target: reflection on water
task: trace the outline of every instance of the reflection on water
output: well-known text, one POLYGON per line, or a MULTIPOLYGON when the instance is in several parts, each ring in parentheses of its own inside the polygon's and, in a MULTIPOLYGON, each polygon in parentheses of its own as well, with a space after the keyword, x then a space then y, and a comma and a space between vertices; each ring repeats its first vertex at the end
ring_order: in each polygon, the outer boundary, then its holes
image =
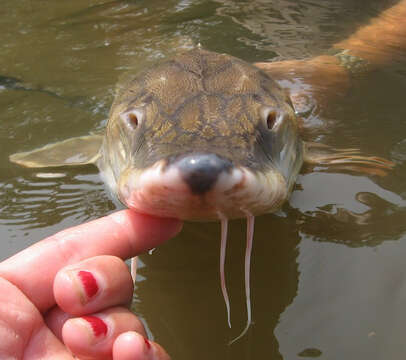
POLYGON ((32 176, 18 177, 7 182, 1 183, 0 196, 2 200, 2 204, 0 220, 0 225, 9 226, 15 226, 25 230, 29 230, 37 227, 41 228, 61 222, 63 219, 71 216, 80 218, 82 222, 98 216, 101 216, 116 208, 106 194, 102 183, 98 176, 94 175, 89 175, 81 176, 77 176, 64 177, 61 179, 44 179, 32 176))
MULTIPOLYGON (((237 39, 248 46, 257 50, 257 54, 263 50, 275 52, 278 57, 283 59, 290 58, 303 58, 320 53, 329 48, 331 44, 341 39, 356 29, 358 25, 368 20, 368 18, 375 15, 391 3, 387 1, 380 2, 344 0, 340 1, 329 0, 321 1, 313 0, 303 1, 281 0, 270 2, 266 0, 245 1, 223 0, 214 0, 222 5, 217 10, 218 14, 230 19, 248 31, 237 39)), ((258 61, 264 61, 264 58, 259 58, 258 61)))
MULTIPOLYGON (((138 282, 136 311, 144 317, 154 338, 165 346, 175 359, 290 359, 305 358, 338 359, 401 359, 406 350, 403 336, 406 332, 404 252, 406 235, 405 107, 406 77, 401 65, 360 80, 347 97, 330 104, 321 114, 311 114, 310 124, 325 124, 312 133, 313 140, 339 147, 358 147, 362 152, 392 159, 398 166, 386 177, 339 173, 324 173, 318 168, 300 177, 290 202, 278 213, 260 217, 256 221, 252 271, 253 326, 243 339, 232 346, 226 345, 243 327, 246 318, 243 291, 243 257, 245 237, 245 221, 233 221, 230 228, 226 273, 231 300, 233 329, 228 329, 218 276, 220 224, 187 224, 181 235, 143 258, 145 265, 139 272, 143 281, 138 282)), ((199 41, 209 49, 225 52, 252 61, 305 57, 321 53, 394 1, 362 0, 241 1, 233 0, 143 0, 137 1, 73 0, 68 2, 4 0, 1 7, 0 42, 0 220, 1 253, 4 257, 60 229, 101 216, 120 206, 106 191, 93 167, 72 169, 55 178, 36 177, 37 172, 15 166, 8 162, 8 154, 29 149, 51 142, 100 130, 104 127, 117 79, 127 80, 126 72, 137 69, 199 41)))
POLYGON ((382 188, 370 180, 360 177, 342 174, 332 174, 313 173, 298 179, 298 184, 302 190, 293 192, 290 204, 293 208, 297 208, 299 212, 295 212, 302 232, 320 241, 336 242, 345 244, 352 247, 377 245, 385 240, 398 240, 404 235, 406 228, 405 218, 406 214, 406 200, 397 194, 382 188), (325 186, 328 182, 329 186, 325 186))

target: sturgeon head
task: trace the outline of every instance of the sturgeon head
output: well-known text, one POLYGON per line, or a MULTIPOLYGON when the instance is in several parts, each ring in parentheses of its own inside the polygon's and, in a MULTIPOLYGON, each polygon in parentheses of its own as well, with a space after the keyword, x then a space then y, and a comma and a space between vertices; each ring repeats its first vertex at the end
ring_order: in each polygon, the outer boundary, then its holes
POLYGON ((303 145, 298 135, 297 123, 291 103, 285 92, 266 74, 257 68, 243 61, 228 55, 211 52, 198 48, 186 52, 171 60, 162 63, 141 73, 118 90, 110 115, 98 165, 106 182, 121 201, 128 207, 142 213, 188 220, 209 220, 237 218, 276 211, 289 195, 303 161, 303 145))

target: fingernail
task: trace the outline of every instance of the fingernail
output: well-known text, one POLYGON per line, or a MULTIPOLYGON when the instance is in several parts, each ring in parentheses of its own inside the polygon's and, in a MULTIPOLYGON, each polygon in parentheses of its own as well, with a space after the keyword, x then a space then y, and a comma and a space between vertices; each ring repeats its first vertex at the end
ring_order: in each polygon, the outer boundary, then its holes
POLYGON ((82 316, 81 318, 89 323, 95 336, 95 337, 106 336, 107 332, 108 329, 106 324, 103 320, 98 317, 94 316, 82 316))
POLYGON ((91 272, 87 271, 79 271, 78 274, 77 274, 81 282, 86 293, 88 299, 92 298, 98 291, 99 287, 96 280, 94 276, 91 272))
POLYGON ((148 339, 144 337, 144 341, 148 351, 149 350, 151 349, 151 344, 148 339))

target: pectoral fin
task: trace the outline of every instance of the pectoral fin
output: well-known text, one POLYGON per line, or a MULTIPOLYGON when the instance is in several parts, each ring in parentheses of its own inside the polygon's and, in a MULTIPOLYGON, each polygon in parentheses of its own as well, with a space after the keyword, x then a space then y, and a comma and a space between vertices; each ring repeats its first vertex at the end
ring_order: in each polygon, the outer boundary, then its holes
POLYGON ((9 158, 11 162, 16 163, 22 166, 32 168, 58 167, 65 166, 75 166, 89 164, 94 164, 97 160, 99 156, 99 150, 102 144, 103 136, 101 135, 87 135, 89 136, 76 137, 59 142, 47 145, 31 151, 12 154, 9 158))
POLYGON ((337 170, 338 169, 357 172, 372 175, 385 176, 389 170, 394 169, 395 163, 380 157, 370 156, 365 156, 360 153, 358 149, 353 148, 343 149, 338 149, 321 144, 308 142, 305 145, 304 159, 305 163, 310 165, 324 167, 326 171, 333 169, 337 170))

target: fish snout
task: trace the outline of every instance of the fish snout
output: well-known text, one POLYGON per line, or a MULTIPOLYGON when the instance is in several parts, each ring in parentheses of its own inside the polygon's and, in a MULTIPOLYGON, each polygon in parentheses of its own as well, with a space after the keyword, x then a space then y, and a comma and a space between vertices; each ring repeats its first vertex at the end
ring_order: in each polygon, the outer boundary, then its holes
POLYGON ((194 153, 174 159, 171 165, 177 169, 181 177, 190 189, 193 194, 202 195, 209 191, 214 187, 222 173, 231 172, 233 165, 230 160, 224 158, 212 153, 194 153))
POLYGON ((287 197, 287 186, 283 176, 277 171, 272 169, 266 172, 256 172, 246 167, 240 166, 226 157, 210 152, 190 152, 159 160, 149 167, 142 169, 130 167, 121 173, 117 186, 120 200, 128 207, 142 213, 165 217, 171 217, 186 220, 211 220, 240 218, 249 215, 254 215, 276 210, 287 197))

